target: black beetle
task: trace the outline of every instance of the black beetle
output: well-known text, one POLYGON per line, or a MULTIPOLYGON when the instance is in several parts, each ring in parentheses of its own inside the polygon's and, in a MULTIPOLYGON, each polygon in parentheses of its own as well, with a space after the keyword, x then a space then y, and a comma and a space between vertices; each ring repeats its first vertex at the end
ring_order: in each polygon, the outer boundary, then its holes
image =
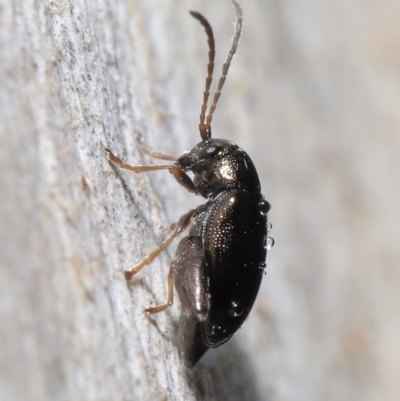
POLYGON ((178 292, 182 306, 182 314, 180 322, 180 346, 186 365, 192 368, 208 349, 217 347, 229 340, 240 327, 249 314, 258 293, 264 271, 267 248, 273 245, 273 239, 269 236, 270 224, 266 222, 270 205, 261 195, 259 178, 254 165, 247 153, 230 141, 211 138, 211 120, 233 56, 237 48, 242 26, 242 14, 240 6, 233 0, 237 18, 234 36, 213 101, 206 119, 206 112, 214 65, 215 47, 212 29, 208 21, 198 12, 190 12, 203 26, 208 37, 209 51, 208 72, 200 118, 199 129, 202 141, 191 150, 177 158, 149 150, 140 142, 141 149, 155 158, 174 161, 168 165, 132 166, 125 164, 107 149, 106 154, 109 160, 124 169, 135 172, 168 169, 186 189, 207 199, 206 203, 184 214, 177 223, 172 225, 173 233, 159 246, 132 269, 124 273, 127 280, 149 263, 178 235, 190 225, 189 233, 180 242, 168 275, 168 299, 165 304, 145 310, 150 313, 158 313, 173 304, 173 282, 178 292), (194 177, 190 178, 186 172, 191 172, 194 177))

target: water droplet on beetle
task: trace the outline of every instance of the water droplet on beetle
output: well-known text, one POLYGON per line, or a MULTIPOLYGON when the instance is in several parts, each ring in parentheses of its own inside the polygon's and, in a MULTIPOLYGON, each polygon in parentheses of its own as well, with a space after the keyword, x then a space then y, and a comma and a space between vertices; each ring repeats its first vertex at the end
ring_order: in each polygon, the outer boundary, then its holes
POLYGON ((265 249, 269 250, 274 246, 275 242, 274 238, 269 236, 267 236, 265 245, 265 249))
POLYGON ((210 329, 210 332, 211 336, 217 335, 222 332, 222 327, 218 325, 212 325, 210 329))
POLYGON ((260 214, 263 216, 267 215, 268 211, 270 210, 270 206, 269 202, 264 199, 261 199, 258 205, 259 206, 260 214))
POLYGON ((229 315, 233 317, 238 317, 242 315, 244 311, 243 305, 242 305, 241 301, 237 301, 233 300, 235 301, 231 301, 231 306, 228 311, 229 315))

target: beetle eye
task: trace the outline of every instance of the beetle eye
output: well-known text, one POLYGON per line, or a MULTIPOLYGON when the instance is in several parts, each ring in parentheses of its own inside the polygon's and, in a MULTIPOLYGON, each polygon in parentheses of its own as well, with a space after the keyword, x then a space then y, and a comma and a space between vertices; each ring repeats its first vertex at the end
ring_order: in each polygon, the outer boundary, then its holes
POLYGON ((207 145, 201 150, 200 154, 200 158, 205 159, 209 159, 217 155, 220 150, 220 146, 214 145, 207 145))

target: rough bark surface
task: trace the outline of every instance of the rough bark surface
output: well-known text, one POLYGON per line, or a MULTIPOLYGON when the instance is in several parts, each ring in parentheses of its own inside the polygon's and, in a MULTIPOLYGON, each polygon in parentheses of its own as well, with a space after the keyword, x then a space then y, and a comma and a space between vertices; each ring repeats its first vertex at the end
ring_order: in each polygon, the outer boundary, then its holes
POLYGON ((259 169, 264 194, 273 206, 270 217, 276 242, 268 257, 268 272, 250 319, 228 344, 208 354, 193 372, 186 372, 180 363, 174 339, 179 306, 149 318, 142 309, 165 300, 167 270, 174 251, 173 246, 127 285, 122 272, 136 263, 165 237, 169 225, 197 202, 165 172, 137 176, 115 169, 103 156, 106 147, 133 165, 152 161, 138 151, 133 134, 140 131, 149 147, 177 155, 199 141, 197 126, 206 68, 207 52, 204 30, 186 12, 193 8, 210 18, 217 40, 217 77, 230 43, 234 14, 229 1, 116 0, 0 1, 0 303, 0 392, 2 400, 255 400, 329 400, 396 401, 400 392, 400 266, 400 3, 391 1, 281 1, 249 0, 244 3, 244 33, 214 118, 213 135, 233 140, 249 152, 259 169))

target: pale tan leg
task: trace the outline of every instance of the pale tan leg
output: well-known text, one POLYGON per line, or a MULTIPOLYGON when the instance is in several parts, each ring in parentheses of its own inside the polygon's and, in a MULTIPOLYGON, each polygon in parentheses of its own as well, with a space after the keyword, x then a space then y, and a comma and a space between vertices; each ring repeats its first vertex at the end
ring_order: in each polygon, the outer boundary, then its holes
POLYGON ((131 269, 126 271, 125 272, 125 276, 126 280, 130 280, 132 276, 139 272, 144 266, 152 262, 168 245, 172 242, 174 238, 180 234, 183 230, 182 228, 178 226, 170 236, 165 240, 153 251, 149 254, 140 262, 131 269))
POLYGON ((144 144, 140 135, 136 135, 136 140, 141 151, 149 155, 154 158, 163 160, 176 161, 177 161, 177 158, 173 156, 163 153, 155 151, 150 149, 144 144))
POLYGON ((145 165, 147 166, 142 165, 132 166, 125 163, 119 158, 114 155, 110 150, 106 149, 106 158, 115 164, 122 169, 123 169, 137 173, 157 170, 168 169, 170 170, 175 168, 176 170, 176 167, 169 165, 145 165))
POLYGON ((130 278, 137 273, 146 265, 152 262, 174 239, 176 237, 186 229, 191 219, 198 214, 197 208, 190 211, 181 217, 176 224, 171 225, 171 228, 174 230, 172 234, 157 247, 140 262, 131 269, 125 272, 125 276, 126 280, 132 279, 130 278))
MULTIPOLYGON (((119 158, 113 154, 110 150, 106 149, 105 151, 107 159, 115 164, 120 168, 136 173, 146 172, 160 170, 168 169, 169 171, 181 185, 185 187, 189 192, 194 193, 199 193, 191 179, 181 168, 174 165, 140 165, 132 166, 125 163, 119 158)), ((151 155, 154 157, 164 159, 177 161, 172 156, 166 155, 148 150, 153 153, 151 155)))
POLYGON ((168 290, 167 299, 166 303, 163 304, 156 307, 152 307, 145 309, 145 311, 151 314, 159 313, 159 312, 163 311, 169 307, 173 305, 173 262, 172 262, 169 270, 168 277, 168 290))

